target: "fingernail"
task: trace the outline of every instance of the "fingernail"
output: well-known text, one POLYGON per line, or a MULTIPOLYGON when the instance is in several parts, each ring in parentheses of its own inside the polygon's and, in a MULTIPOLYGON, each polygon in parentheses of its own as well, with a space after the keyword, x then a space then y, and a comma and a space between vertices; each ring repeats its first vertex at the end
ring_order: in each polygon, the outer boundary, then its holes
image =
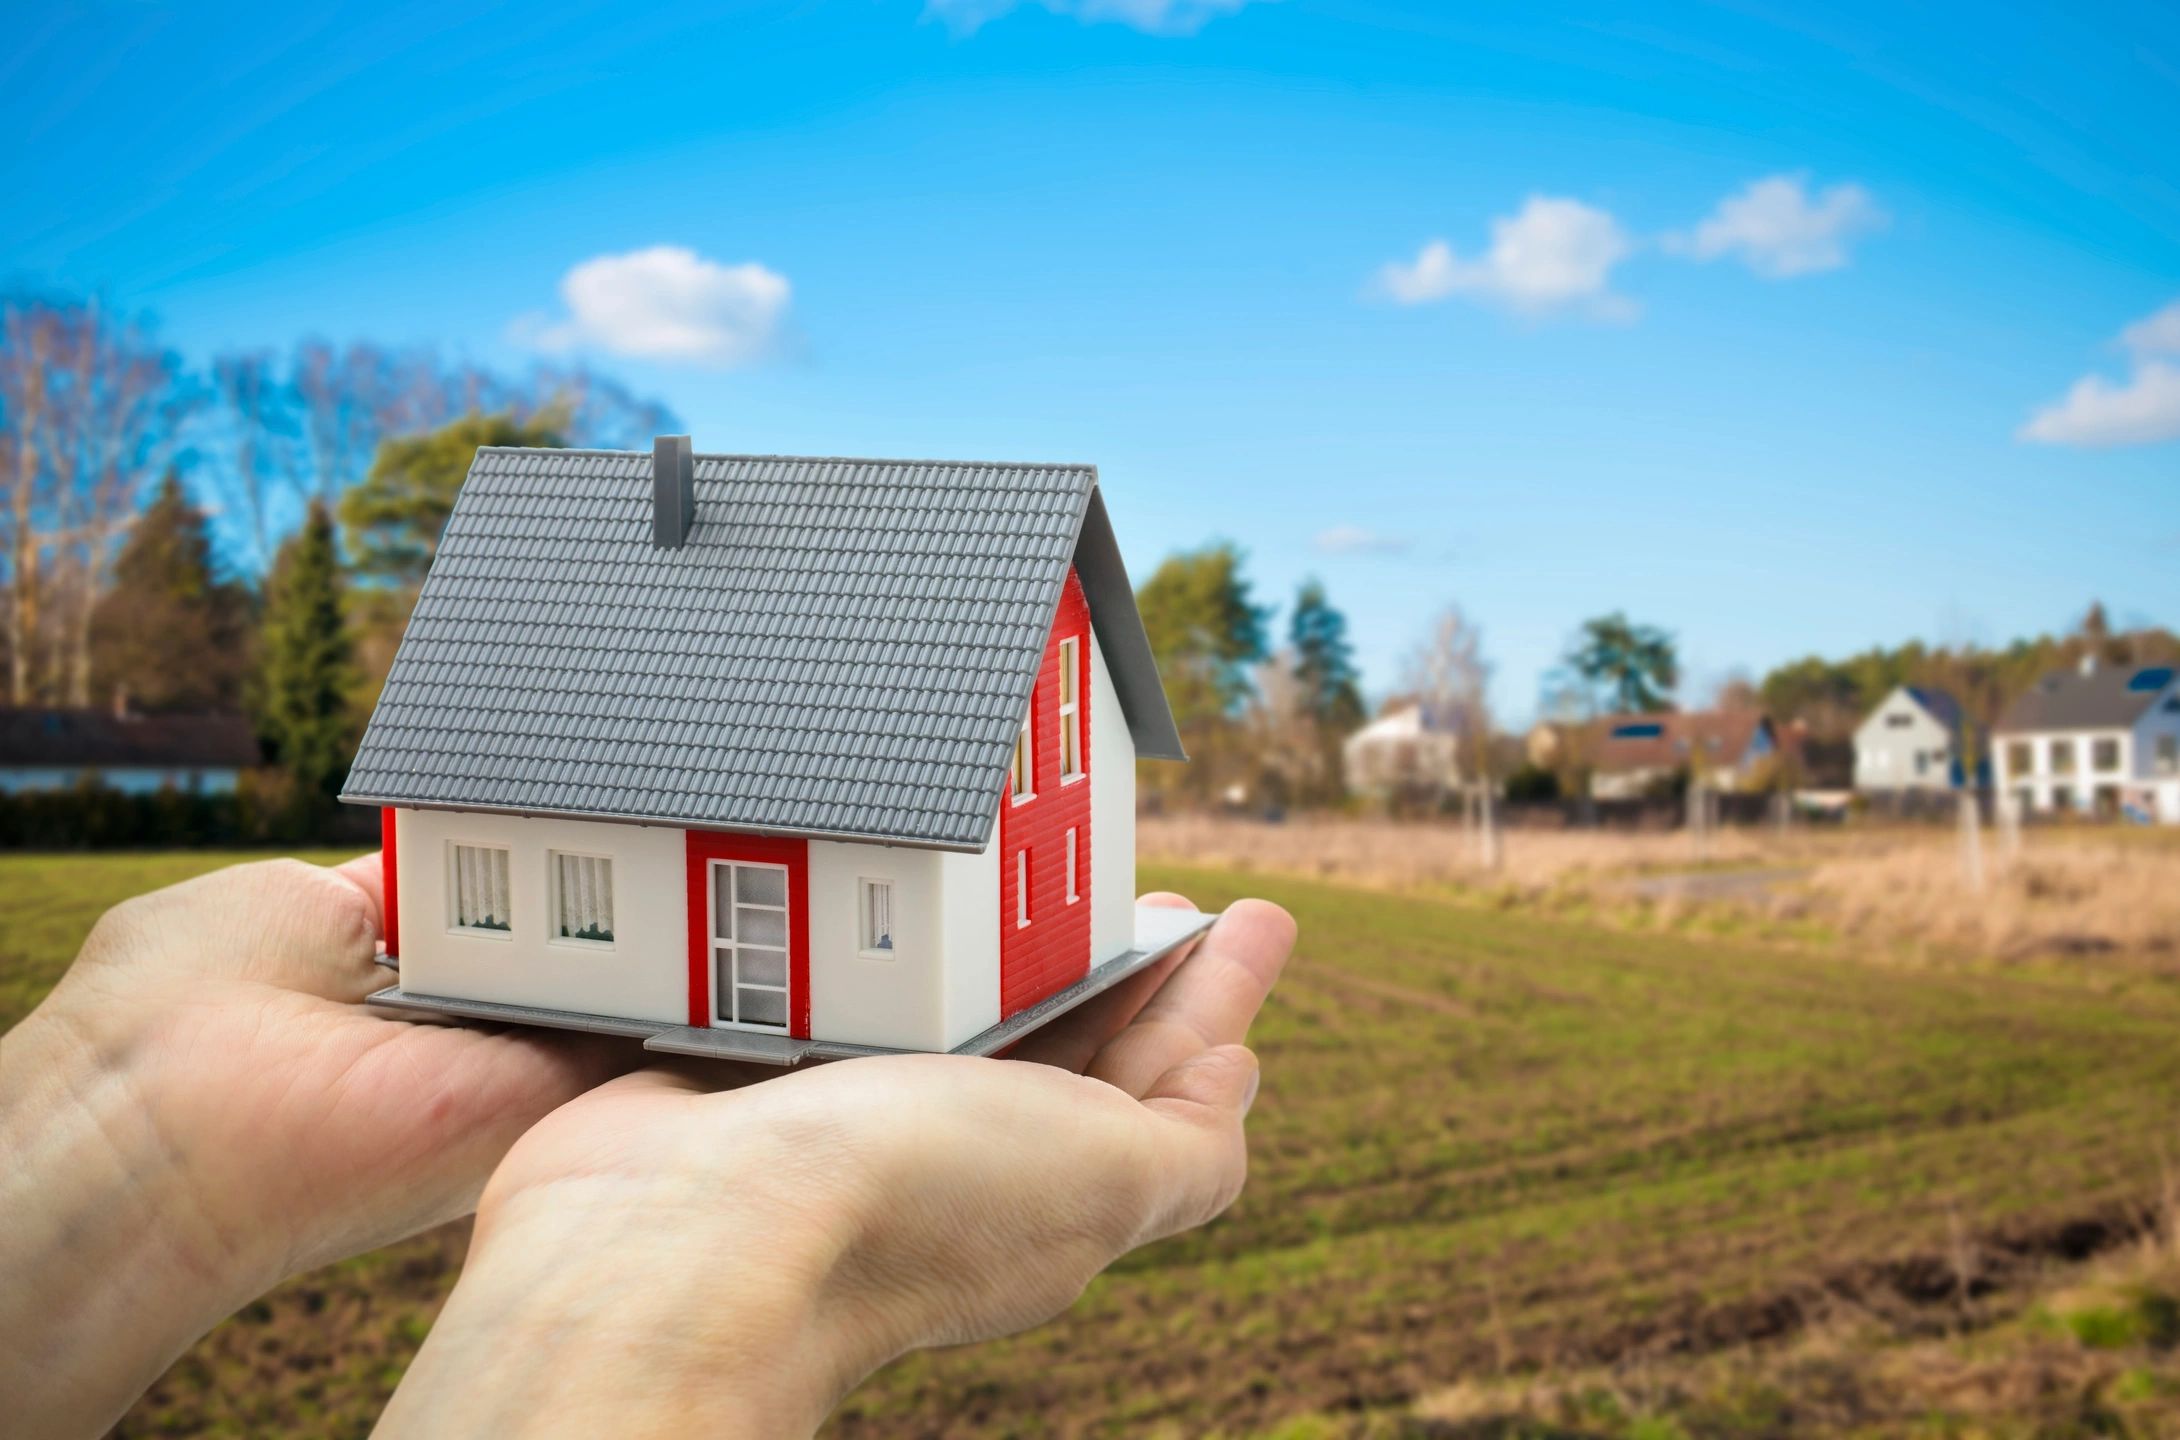
POLYGON ((1261 1082, 1261 1068, 1252 1071, 1242 1106, 1244 1117, 1248 1114, 1257 1096, 1261 1082))

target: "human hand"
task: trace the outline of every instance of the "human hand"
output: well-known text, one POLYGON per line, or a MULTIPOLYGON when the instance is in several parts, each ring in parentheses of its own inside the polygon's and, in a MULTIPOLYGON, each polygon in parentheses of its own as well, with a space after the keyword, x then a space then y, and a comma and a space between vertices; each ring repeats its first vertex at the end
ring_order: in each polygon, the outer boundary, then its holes
POLYGON ((54 992, 0 1044, 0 1215, 0 1383, 16 1433, 67 1435, 103 1431, 197 1335, 286 1276, 467 1213, 511 1143, 541 1116, 635 1062, 641 1052, 593 1037, 389 1022, 358 1003, 390 978, 374 961, 380 929, 380 858, 375 854, 329 869, 289 860, 235 866, 118 905, 101 919, 54 992))
POLYGON ((1283 910, 1256 900, 1230 908, 1191 954, 1171 959, 1036 1033, 1010 1062, 925 1054, 819 1065, 756 1085, 723 1066, 655 1068, 621 1078, 561 1108, 522 1138, 486 1188, 463 1276, 381 1422, 381 1434, 808 1434, 862 1376, 909 1348, 983 1340, 1031 1326, 1065 1309, 1098 1271, 1131 1248, 1211 1219, 1232 1201, 1245 1175, 1242 1121, 1257 1088, 1257 1062, 1239 1043, 1282 967, 1296 931, 1283 910))

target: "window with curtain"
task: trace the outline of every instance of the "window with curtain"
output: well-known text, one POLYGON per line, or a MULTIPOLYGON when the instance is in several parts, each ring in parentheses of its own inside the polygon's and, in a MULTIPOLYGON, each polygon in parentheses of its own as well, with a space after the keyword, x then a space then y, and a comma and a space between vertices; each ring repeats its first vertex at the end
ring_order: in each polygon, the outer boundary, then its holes
POLYGON ((509 898, 509 852, 507 848, 457 843, 451 846, 453 914, 453 928, 503 933, 511 931, 511 906, 509 898))
POLYGON ((609 858, 552 851, 554 939, 610 944, 614 939, 613 863, 609 858))
POLYGON ((893 882, 885 880, 864 879, 860 882, 861 894, 861 949, 866 953, 890 958, 894 950, 893 882))

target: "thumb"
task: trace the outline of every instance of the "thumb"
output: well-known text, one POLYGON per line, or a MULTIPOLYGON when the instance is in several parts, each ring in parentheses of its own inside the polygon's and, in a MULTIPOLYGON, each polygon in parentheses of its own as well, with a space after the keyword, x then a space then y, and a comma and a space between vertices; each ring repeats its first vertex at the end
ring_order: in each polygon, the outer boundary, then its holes
POLYGON ((1142 1103, 1159 1132, 1163 1181, 1135 1243, 1139 1244, 1206 1223, 1232 1205, 1246 1179, 1247 1159, 1243 1120, 1257 1090, 1259 1069, 1255 1055, 1242 1045, 1223 1045, 1204 1051, 1170 1068, 1155 1081, 1142 1103))

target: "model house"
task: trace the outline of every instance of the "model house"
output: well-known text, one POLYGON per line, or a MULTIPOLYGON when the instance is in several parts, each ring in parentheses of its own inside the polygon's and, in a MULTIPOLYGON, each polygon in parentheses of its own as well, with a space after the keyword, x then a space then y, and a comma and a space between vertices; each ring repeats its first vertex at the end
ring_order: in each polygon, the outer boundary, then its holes
POLYGON ((1588 743, 1591 761, 1591 795, 1600 800, 1634 799, 1669 791, 1679 775, 1700 776, 1712 790, 1742 790, 1761 778, 1762 765, 1780 752, 1780 738, 1769 717, 1753 708, 1609 715, 1595 722, 1588 743))
POLYGON ((1903 685, 1896 687, 1857 728, 1854 738, 1854 788, 1861 791, 1946 791, 1960 788, 1965 780, 1963 766, 1967 748, 1962 731, 1962 711, 1956 699, 1944 689, 1903 685))
POLYGON ((234 793, 242 773, 261 764, 261 752, 248 719, 235 714, 137 714, 118 701, 112 709, 0 708, 0 793, 66 790, 89 784, 132 794, 153 794, 163 790, 211 794, 234 793))
POLYGON ((651 1048, 775 1061, 888 1049, 988 1052, 1161 954, 1209 922, 1196 914, 1134 904, 1134 783, 1138 758, 1184 758, 1092 467, 692 455, 687 437, 663 437, 651 453, 482 448, 465 480, 343 795, 383 810, 388 945, 401 979, 377 1004, 644 1035, 651 1048))
POLYGON ((1996 786, 2025 813, 2085 812, 2113 818, 2127 812, 2138 818, 2180 824, 2180 670, 2170 666, 2109 667, 2088 656, 2077 669, 2049 674, 2008 708, 1995 729, 1996 786))

